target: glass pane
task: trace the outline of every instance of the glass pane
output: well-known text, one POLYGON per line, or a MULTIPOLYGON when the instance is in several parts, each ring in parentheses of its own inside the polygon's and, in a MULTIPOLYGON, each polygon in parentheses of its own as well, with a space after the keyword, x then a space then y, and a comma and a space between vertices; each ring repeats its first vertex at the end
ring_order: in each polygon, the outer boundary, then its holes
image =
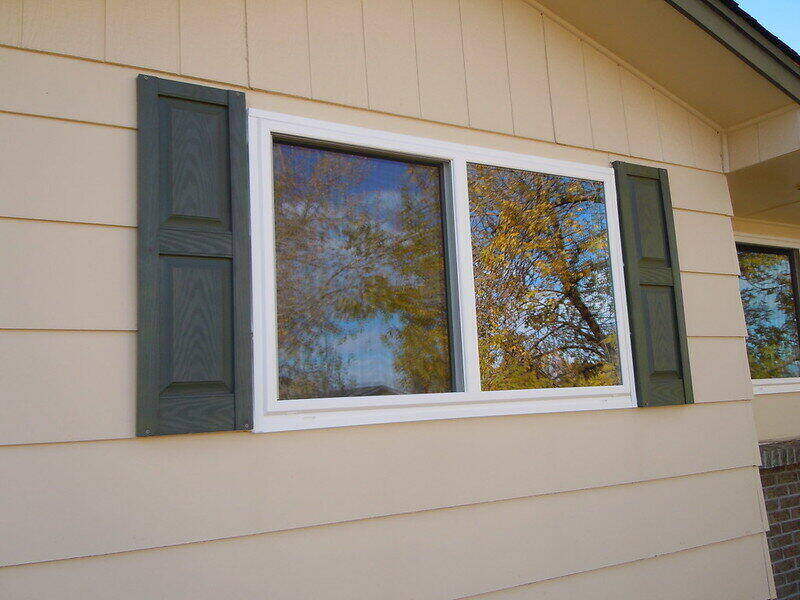
POLYGON ((444 250, 440 167, 286 143, 274 143, 274 187, 279 381, 279 399, 443 392, 452 391, 444 250))
POLYGON ((620 366, 603 184, 599 182, 493 166, 468 164, 468 179, 478 323, 480 366, 482 390, 497 390, 617 385, 621 383, 620 366))
POLYGON ((740 270, 740 289, 748 332, 747 344, 751 375, 755 379, 790 377, 800 377, 800 362, 798 358, 798 330, 796 316, 796 301, 793 290, 792 275, 789 253, 785 251, 762 251, 748 247, 738 247, 740 270))

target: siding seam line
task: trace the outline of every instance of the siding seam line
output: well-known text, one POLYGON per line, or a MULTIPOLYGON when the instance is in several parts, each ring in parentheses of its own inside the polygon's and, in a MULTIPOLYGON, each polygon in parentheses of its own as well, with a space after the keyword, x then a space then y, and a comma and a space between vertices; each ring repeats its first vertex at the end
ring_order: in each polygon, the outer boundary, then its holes
MULTIPOLYGON (((207 543, 218 542, 291 532, 365 522, 376 520, 397 518, 442 511, 451 511, 480 506, 521 501, 549 496, 556 496, 564 494, 575 494, 610 488, 652 484, 657 482, 698 477, 711 474, 733 471, 745 471, 754 470, 757 474, 759 467, 755 465, 744 465, 694 473, 670 476, 644 480, 618 483, 546 493, 450 505, 379 515, 371 515, 331 522, 311 524, 272 530, 259 531, 223 537, 179 542, 178 543, 141 548, 136 548, 93 554, 72 556, 36 561, 0 565, 0 569, 29 565, 33 565, 110 556, 207 543)), ((767 530, 759 530, 736 537, 744 537, 765 532, 767 530)))
POLYGON ((517 134, 516 118, 514 108, 514 96, 512 92, 512 87, 510 62, 510 54, 508 40, 506 19, 505 10, 505 0, 500 0, 500 5, 501 19, 503 31, 505 54, 505 58, 508 88, 509 105, 511 114, 511 130, 515 136, 517 134))
POLYGON ((464 79, 465 101, 467 113, 467 120, 468 128, 473 128, 470 111, 469 76, 467 70, 467 63, 464 39, 463 11, 462 0, 458 0, 459 28, 460 40, 461 44, 462 62, 464 70, 464 79))
POLYGON ((32 223, 63 224, 96 227, 103 227, 127 229, 137 229, 138 225, 131 225, 95 222, 89 221, 80 221, 56 219, 50 219, 31 217, 24 217, 5 215, 0 215, 0 221, 18 221, 32 223))
MULTIPOLYGON (((59 444, 69 445, 76 444, 84 444, 136 440, 135 436, 129 434, 124 436, 63 440, 0 443, 0 452, 2 448, 48 446, 59 444)), ((88 330, 4 329, 0 328, 0 338, 4 332, 15 333, 107 333, 136 334, 137 330, 88 330)), ((692 406, 733 406, 742 403, 752 403, 753 397, 746 398, 734 398, 726 400, 704 401, 696 402, 692 406)), ((533 495, 545 495, 585 489, 595 489, 628 483, 639 483, 659 480, 664 478, 652 478, 637 481, 612 484, 605 484, 592 488, 576 488, 576 490, 562 490, 558 492, 547 492, 533 495)), ((742 465, 707 471, 692 472, 674 476, 679 477, 695 475, 729 469, 742 468, 749 466, 761 466, 755 463, 758 457, 754 457, 752 465, 742 465)), ((252 435, 268 435, 274 432, 267 432, 253 433, 248 431, 239 433, 246 433, 252 435)), ((226 435, 232 432, 209 432, 203 435, 226 435)), ((526 416, 524 415, 505 415, 509 416, 526 416)))
POLYGON ((99 122, 48 115, 0 109, 0 114, 6 114, 16 116, 53 120, 70 123, 91 125, 94 126, 135 131, 138 129, 133 126, 99 122))
POLYGON ((595 139, 594 122, 592 117, 591 102, 589 91, 589 85, 588 70, 586 58, 586 44, 584 40, 578 37, 579 47, 584 78, 584 86, 586 91, 587 111, 589 122, 589 131, 591 140, 592 148, 599 150, 595 139))
POLYGON ((705 214, 715 216, 720 216, 730 220, 738 218, 729 213, 718 212, 706 210, 689 208, 682 207, 673 205, 673 211, 679 211, 691 213, 705 214))
POLYGON ((416 12, 414 0, 410 0, 412 33, 413 41, 415 69, 417 89, 418 111, 419 117, 423 118, 422 103, 422 90, 419 71, 419 53, 416 29, 416 12))
MULTIPOLYGON (((307 43, 307 50, 309 74, 308 82, 309 84, 309 94, 311 99, 316 99, 314 94, 313 73, 313 67, 311 54, 312 52, 312 48, 310 26, 310 15, 309 0, 304 0, 305 6, 306 27, 307 43)), ((302 97, 301 95, 296 97, 302 97)), ((256 88, 251 88, 252 89, 258 89, 256 88)))
POLYGON ((675 551, 662 553, 633 560, 620 563, 609 564, 595 568, 578 571, 567 574, 524 583, 504 588, 495 589, 473 595, 456 597, 454 600, 478 600, 482 597, 501 592, 534 585, 560 579, 566 579, 577 575, 586 574, 613 568, 631 565, 646 561, 711 547, 719 545, 731 543, 736 541, 761 536, 764 532, 757 532, 710 542, 711 543, 683 548, 675 551))
POLYGON ((364 4, 364 0, 359 0, 360 11, 361 13, 362 31, 363 47, 364 66, 366 101, 366 107, 371 110, 372 108, 372 104, 370 96, 370 88, 368 71, 369 71, 368 66, 369 62, 367 54, 367 37, 365 21, 364 4))

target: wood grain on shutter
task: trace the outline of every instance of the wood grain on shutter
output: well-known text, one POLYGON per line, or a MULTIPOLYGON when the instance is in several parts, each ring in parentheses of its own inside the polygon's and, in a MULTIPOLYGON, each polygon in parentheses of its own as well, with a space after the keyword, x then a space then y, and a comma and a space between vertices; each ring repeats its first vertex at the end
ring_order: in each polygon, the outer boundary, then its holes
POLYGON ((137 435, 151 435, 251 428, 251 362, 250 275, 245 105, 242 93, 164 80, 143 75, 139 77, 139 266, 137 435))
POLYGON ((666 170, 614 161, 617 182, 620 220, 634 360, 634 376, 639 406, 654 406, 689 403, 693 401, 681 288, 681 281, 668 181, 666 170))

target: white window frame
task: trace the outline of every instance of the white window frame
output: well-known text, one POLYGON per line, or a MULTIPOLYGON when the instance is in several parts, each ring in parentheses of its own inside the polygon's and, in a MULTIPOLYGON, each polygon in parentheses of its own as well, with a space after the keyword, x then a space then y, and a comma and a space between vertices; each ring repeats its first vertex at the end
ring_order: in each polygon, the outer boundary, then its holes
POLYGON ((425 420, 624 408, 636 407, 631 348, 614 175, 612 168, 549 159, 379 131, 249 108, 249 126, 253 283, 254 391, 254 432, 265 432, 425 420), (274 135, 301 137, 313 142, 338 144, 435 160, 451 165, 441 173, 450 178, 451 202, 451 219, 455 241, 455 273, 449 273, 451 293, 457 294, 460 353, 454 356, 463 370, 464 391, 446 393, 278 400, 278 379, 273 201, 272 143, 274 135), (604 186, 619 345, 622 384, 617 386, 497 391, 481 391, 478 355, 477 330, 466 163, 472 162, 600 181, 604 186))
MULTIPOLYGON (((800 392, 800 378, 787 377, 785 378, 752 379, 753 391, 754 395, 760 395, 778 393, 783 393, 800 392)), ((734 236, 735 242, 747 243, 783 249, 800 249, 800 241, 770 236, 747 234, 737 234, 734 236)), ((796 297, 795 302, 800 301, 800 297, 796 297)))

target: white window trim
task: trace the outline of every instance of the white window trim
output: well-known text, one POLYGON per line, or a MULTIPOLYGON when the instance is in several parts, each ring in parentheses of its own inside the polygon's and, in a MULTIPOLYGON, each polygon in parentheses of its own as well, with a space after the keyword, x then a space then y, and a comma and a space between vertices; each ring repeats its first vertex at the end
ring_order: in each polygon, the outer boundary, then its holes
MULTIPOLYGON (((800 378, 771 378, 767 379, 752 379, 753 391, 754 395, 760 395, 782 393, 800 392, 800 378)), ((748 234, 735 234, 734 238, 735 242, 748 243, 779 248, 783 248, 800 249, 800 241, 778 237, 748 234)), ((796 297, 796 301, 800 299, 796 297)))
POLYGON ((542 158, 367 129, 249 108, 249 128, 253 270, 254 404, 254 432, 265 432, 423 420, 624 408, 636 407, 631 349, 614 176, 611 168, 542 158), (275 309, 272 134, 302 137, 313 141, 328 142, 440 160, 449 162, 451 180, 456 263, 452 289, 458 296, 458 319, 465 392, 287 400, 277 400, 278 377, 276 319, 275 309), (477 331, 466 173, 467 161, 602 181, 604 185, 621 365, 622 386, 499 391, 481 391, 478 361, 477 331))

